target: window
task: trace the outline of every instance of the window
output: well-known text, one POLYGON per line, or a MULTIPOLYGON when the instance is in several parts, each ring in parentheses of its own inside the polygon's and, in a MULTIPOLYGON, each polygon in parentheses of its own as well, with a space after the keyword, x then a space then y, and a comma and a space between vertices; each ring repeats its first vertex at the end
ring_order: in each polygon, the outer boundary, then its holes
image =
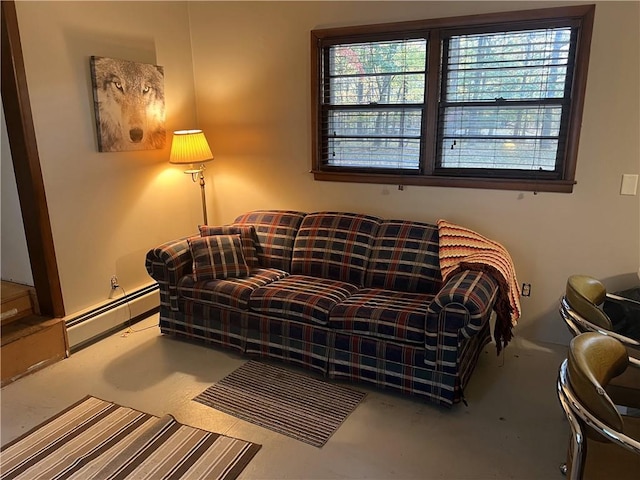
POLYGON ((328 165, 341 167, 366 168, 381 170, 395 169, 419 170, 420 159, 421 130, 426 80, 426 39, 413 39, 409 40, 385 41, 329 46, 323 118, 324 127, 322 133, 326 143, 322 153, 328 165))
POLYGON ((570 192, 573 188, 594 6, 571 7, 349 28, 318 30, 312 32, 313 147, 313 171, 316 179, 323 180, 570 192))

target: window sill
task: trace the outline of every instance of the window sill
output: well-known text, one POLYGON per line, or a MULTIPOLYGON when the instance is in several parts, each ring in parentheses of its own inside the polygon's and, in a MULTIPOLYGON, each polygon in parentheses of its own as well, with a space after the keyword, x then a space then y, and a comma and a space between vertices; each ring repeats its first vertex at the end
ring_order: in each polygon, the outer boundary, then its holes
POLYGON ((389 184, 403 186, 427 186, 506 190, 561 193, 572 193, 576 182, 565 180, 534 180, 512 179, 482 178, 470 178, 435 176, 411 176, 388 174, 378 174, 374 175, 361 173, 331 172, 313 170, 309 173, 314 174, 314 180, 321 181, 384 184, 389 184))

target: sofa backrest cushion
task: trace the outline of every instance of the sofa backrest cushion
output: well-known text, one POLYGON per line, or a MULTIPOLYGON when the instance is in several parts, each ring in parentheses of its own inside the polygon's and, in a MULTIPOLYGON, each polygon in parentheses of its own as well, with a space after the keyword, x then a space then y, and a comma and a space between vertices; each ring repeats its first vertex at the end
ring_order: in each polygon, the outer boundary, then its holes
POLYGON ((332 212, 316 212, 305 215, 294 243, 291 273, 295 275, 306 275, 351 283, 358 286, 364 285, 364 276, 369 258, 370 250, 381 220, 376 217, 360 214, 332 212))
POLYGON ((373 245, 364 285, 369 288, 381 288, 398 291, 435 294, 440 290, 442 279, 439 266, 438 231, 437 226, 423 223, 399 220, 386 220, 381 223, 373 245))
POLYGON ((278 210, 256 210, 242 215, 235 219, 234 225, 250 225, 254 227, 257 239, 255 243, 259 264, 264 268, 275 268, 289 272, 291 268, 291 259, 294 240, 298 229, 305 215, 303 212, 278 210))

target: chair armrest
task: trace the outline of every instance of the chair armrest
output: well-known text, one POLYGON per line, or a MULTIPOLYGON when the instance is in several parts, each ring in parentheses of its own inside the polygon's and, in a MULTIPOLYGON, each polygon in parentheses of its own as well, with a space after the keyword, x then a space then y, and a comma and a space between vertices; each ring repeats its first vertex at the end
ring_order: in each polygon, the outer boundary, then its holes
POLYGON ((489 319, 498 293, 498 282, 489 274, 482 271, 463 270, 450 277, 434 298, 428 309, 425 328, 425 344, 426 350, 425 363, 434 369, 452 373, 456 373, 459 342, 461 337, 469 338, 477 334, 489 319))
POLYGON ((187 239, 188 238, 184 238, 163 244, 149 251, 146 256, 145 266, 148 273, 152 278, 158 282, 159 286, 161 306, 170 308, 175 311, 179 311, 178 304, 178 283, 181 278, 188 274, 192 273, 193 260, 187 239))

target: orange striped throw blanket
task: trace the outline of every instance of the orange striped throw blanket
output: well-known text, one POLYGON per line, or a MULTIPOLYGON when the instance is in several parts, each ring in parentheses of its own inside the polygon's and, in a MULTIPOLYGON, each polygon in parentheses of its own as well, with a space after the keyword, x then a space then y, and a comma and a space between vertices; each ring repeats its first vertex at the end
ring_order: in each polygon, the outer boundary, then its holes
POLYGON ((494 339, 496 343, 498 354, 506 346, 513 336, 512 329, 516 324, 521 314, 519 285, 516 276, 515 268, 508 252, 502 245, 473 231, 442 219, 437 222, 439 234, 439 258, 442 277, 446 281, 453 274, 464 269, 484 271, 492 275, 498 283, 499 287, 498 294, 494 307, 496 314, 496 324, 494 330, 494 339))

